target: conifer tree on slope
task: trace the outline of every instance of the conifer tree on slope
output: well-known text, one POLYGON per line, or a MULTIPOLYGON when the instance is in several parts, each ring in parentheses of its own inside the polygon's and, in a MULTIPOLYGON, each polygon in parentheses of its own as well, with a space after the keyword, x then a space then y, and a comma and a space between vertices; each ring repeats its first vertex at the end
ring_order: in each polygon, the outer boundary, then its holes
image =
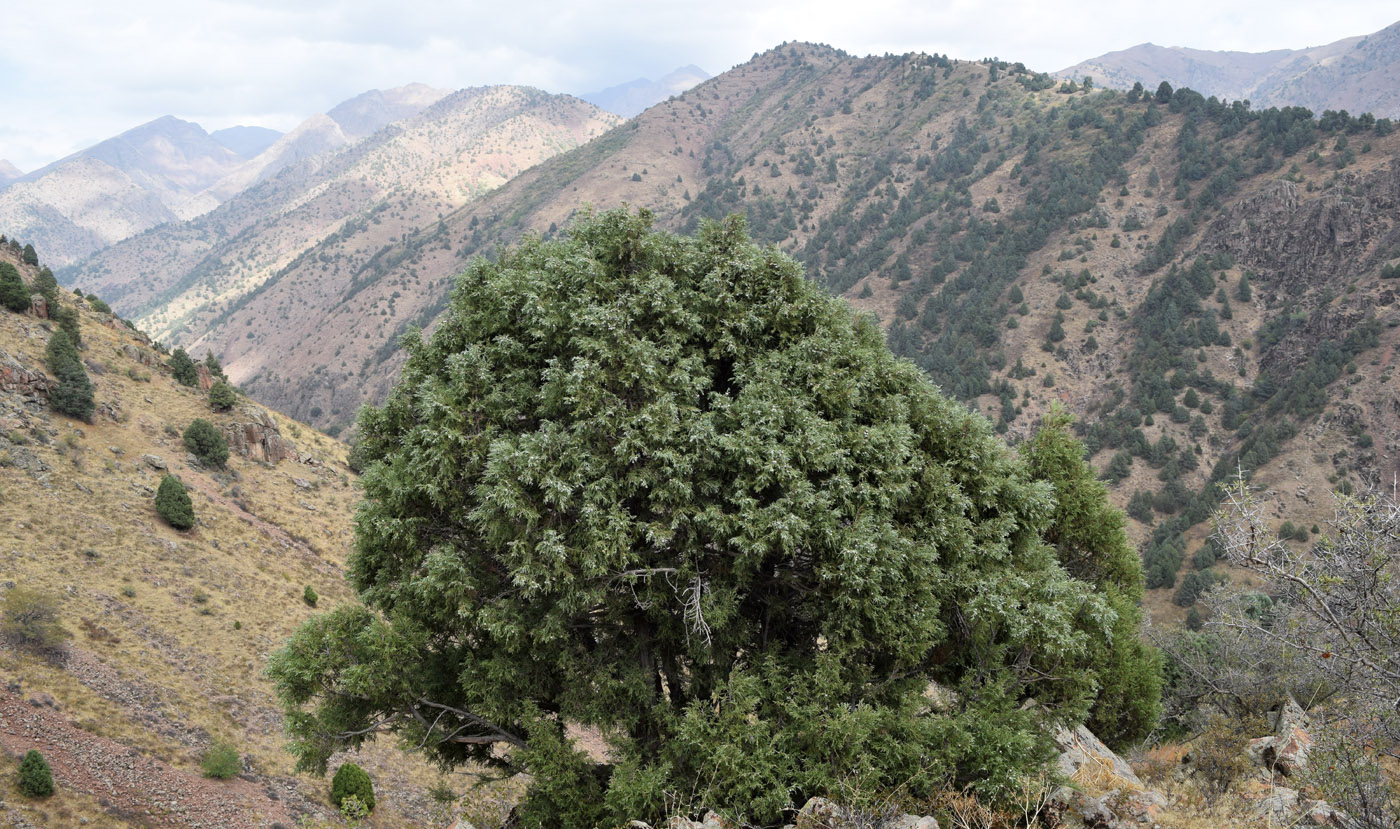
POLYGON ((1093 576, 1075 579, 1055 557, 1055 490, 996 439, 986 420, 944 397, 913 365, 892 357, 876 324, 813 286, 787 256, 751 245, 737 216, 687 239, 652 230, 649 215, 614 211, 581 221, 560 241, 527 240, 495 261, 473 263, 431 339, 409 338, 402 377, 382 408, 365 410, 358 428, 367 469, 349 576, 364 605, 348 603, 306 622, 270 664, 301 768, 323 772, 332 753, 389 730, 447 767, 472 762, 532 778, 517 815, 525 826, 589 826, 709 808, 759 826, 783 822, 809 796, 847 791, 925 796, 950 783, 996 798, 1052 756, 1040 710, 1019 705, 1029 695, 1072 720, 1091 711, 1106 664, 1142 657, 1118 652, 1118 613, 1093 576), (568 724, 594 726, 609 737, 610 764, 599 764, 570 742, 568 724), (931 680, 959 691, 948 708, 936 708, 924 694, 931 680))

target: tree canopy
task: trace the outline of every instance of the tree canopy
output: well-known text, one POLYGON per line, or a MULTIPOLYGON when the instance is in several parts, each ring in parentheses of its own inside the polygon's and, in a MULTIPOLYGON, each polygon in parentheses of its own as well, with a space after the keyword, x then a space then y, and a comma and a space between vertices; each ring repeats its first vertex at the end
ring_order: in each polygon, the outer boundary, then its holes
MULTIPOLYGON (((390 730, 446 767, 472 761, 533 779, 516 816, 526 826, 595 825, 711 808, 753 825, 776 825, 809 796, 835 791, 926 794, 949 784, 1005 795, 1050 755, 1042 712, 1081 720, 1093 705, 1104 654, 1118 655, 1120 615, 1091 574, 1077 580, 1060 563, 1047 535, 1057 525, 1055 488, 997 440, 987 420, 944 397, 915 366, 892 356, 876 323, 819 290, 784 254, 750 244, 740 217, 704 225, 694 240, 655 231, 649 215, 614 211, 581 220, 559 241, 528 239, 493 262, 472 263, 431 339, 410 334, 402 377, 382 408, 366 408, 358 424, 365 488, 348 575, 362 600, 307 621, 270 663, 300 766, 323 773, 332 752, 390 730), (609 762, 592 760, 568 739, 570 725, 597 729, 609 743, 609 762), (926 694, 933 681, 951 693, 926 694)), ((1060 521, 1060 539, 1099 542, 1060 521)), ((1104 510, 1102 489, 1087 488, 1087 509, 1104 510)))

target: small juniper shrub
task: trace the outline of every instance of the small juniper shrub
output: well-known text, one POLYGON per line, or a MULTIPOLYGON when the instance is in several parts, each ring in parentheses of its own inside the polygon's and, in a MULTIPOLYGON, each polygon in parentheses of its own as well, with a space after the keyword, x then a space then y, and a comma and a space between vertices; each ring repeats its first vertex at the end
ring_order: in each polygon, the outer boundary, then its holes
POLYGON ((51 770, 46 760, 39 751, 32 749, 26 753, 19 767, 19 786, 21 793, 30 798, 43 798, 52 795, 54 791, 54 783, 51 770))
POLYGON ((237 775, 242 769, 241 760, 237 751, 232 745, 226 742, 219 741, 213 744, 205 753, 201 761, 201 767, 205 777, 217 779, 229 779, 237 775))
POLYGON ((345 763, 340 766, 332 780, 330 799, 333 805, 339 810, 346 799, 351 796, 357 797, 368 813, 375 807, 375 798, 372 781, 367 772, 354 763, 345 763))

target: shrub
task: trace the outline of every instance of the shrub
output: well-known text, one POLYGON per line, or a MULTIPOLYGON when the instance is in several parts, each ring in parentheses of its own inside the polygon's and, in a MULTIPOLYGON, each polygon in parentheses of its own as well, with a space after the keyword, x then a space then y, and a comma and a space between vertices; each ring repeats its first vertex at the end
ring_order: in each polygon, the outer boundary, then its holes
POLYGON ((210 388, 208 400, 212 409, 216 411, 226 411, 232 408, 237 402, 236 393, 231 385, 221 380, 213 383, 210 388))
POLYGON ((229 779, 234 777, 242 771, 242 763, 238 752, 230 743, 220 741, 214 743, 204 754, 201 760, 201 766, 204 776, 216 779, 229 779))
POLYGON ((61 626, 58 599, 51 594, 26 585, 20 585, 0 594, 0 634, 14 646, 38 653, 50 653, 58 650, 68 637, 68 632, 61 626))
POLYGON ((20 764, 18 784, 21 793, 30 798, 41 798, 51 796, 54 791, 54 783, 51 770, 47 762, 40 752, 31 748, 26 754, 20 764))
POLYGON ((311 585, 306 585, 302 598, 305 604, 310 607, 315 607, 319 599, 318 595, 311 585))
POLYGON ((191 528, 195 521, 192 502, 184 485, 173 475, 166 474, 163 478, 155 496, 155 506, 161 517, 175 529, 186 530, 191 528))
POLYGON ((354 796, 364 805, 367 811, 372 811, 376 801, 371 778, 362 768, 353 763, 345 763, 340 766, 333 778, 330 795, 331 802, 339 809, 347 797, 354 796))
POLYGON ((206 466, 222 467, 229 458, 229 450, 226 440, 221 432, 210 422, 202 418, 196 418, 186 429, 181 438, 186 449, 197 457, 206 466))
POLYGON ((1240 721, 1216 715, 1209 722, 1204 732, 1192 745, 1190 758, 1209 800, 1213 801, 1215 797, 1226 792, 1244 779, 1253 767, 1245 749, 1248 738, 1240 721))

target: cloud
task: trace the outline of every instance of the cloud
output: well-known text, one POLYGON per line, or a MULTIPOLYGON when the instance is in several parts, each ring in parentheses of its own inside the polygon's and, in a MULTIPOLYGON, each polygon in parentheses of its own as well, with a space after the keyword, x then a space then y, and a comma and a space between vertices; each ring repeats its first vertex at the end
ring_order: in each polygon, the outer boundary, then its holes
POLYGON ((1104 7, 1010 0, 951 0, 935 4, 905 0, 778 2, 726 0, 687 4, 608 0, 587 4, 520 0, 504 3, 427 0, 351 0, 286 3, 282 0, 135 0, 118 4, 95 4, 87 0, 45 0, 9 17, 0 80, 7 101, 26 117, 0 123, 0 154, 27 170, 161 115, 172 114, 214 129, 240 122, 285 129, 362 91, 418 81, 446 88, 514 82, 556 91, 584 93, 693 62, 716 74, 786 40, 824 42, 855 54, 926 51, 973 59, 994 55, 1048 71, 1139 42, 1257 51, 1314 45, 1382 28, 1395 14, 1389 3, 1365 2, 1319 6, 1297 0, 1218 2, 1183 0, 1170 6, 1129 1, 1104 7))

